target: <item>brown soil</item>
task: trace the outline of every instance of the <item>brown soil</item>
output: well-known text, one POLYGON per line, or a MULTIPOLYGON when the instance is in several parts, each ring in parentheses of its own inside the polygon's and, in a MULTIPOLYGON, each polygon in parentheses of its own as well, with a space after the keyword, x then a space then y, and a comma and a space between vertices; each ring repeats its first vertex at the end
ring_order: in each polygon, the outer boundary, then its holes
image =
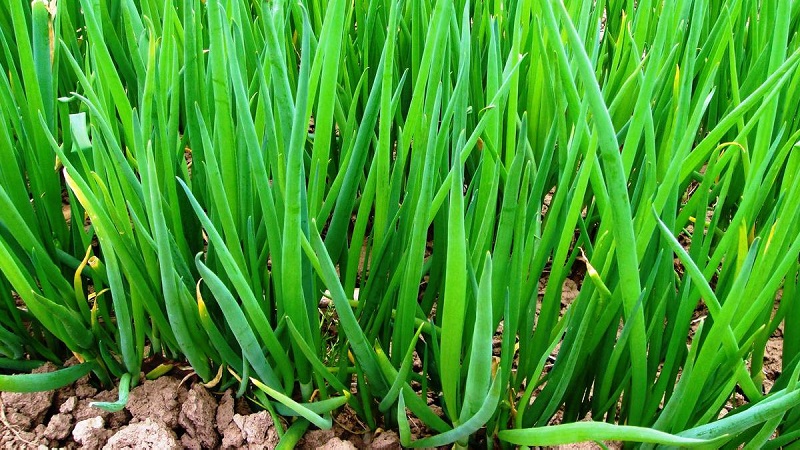
MULTIPOLYGON (((54 391, 23 394, 0 392, 0 448, 26 449, 30 448, 105 449, 240 449, 273 449, 280 439, 271 415, 267 411, 253 412, 245 399, 235 399, 231 390, 215 392, 195 383, 188 387, 176 378, 168 375, 154 380, 147 380, 131 390, 125 410, 112 413, 90 406, 92 401, 116 401, 118 394, 117 389, 100 391, 93 386, 88 376, 67 387, 54 391)), ((370 432, 354 421, 352 412, 345 408, 335 419, 334 429, 328 430, 310 430, 297 447, 301 449, 376 449, 391 450, 400 448, 398 435, 391 431, 370 432)), ((34 372, 50 372, 57 368, 49 362, 34 372)))

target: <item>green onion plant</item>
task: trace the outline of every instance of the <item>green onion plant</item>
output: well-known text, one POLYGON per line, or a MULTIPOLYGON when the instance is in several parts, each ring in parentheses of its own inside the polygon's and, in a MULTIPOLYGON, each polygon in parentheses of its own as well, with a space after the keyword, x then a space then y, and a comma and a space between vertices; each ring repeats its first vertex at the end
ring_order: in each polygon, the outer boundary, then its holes
POLYGON ((293 445, 309 426, 330 427, 334 413, 347 404, 368 426, 398 429, 404 447, 538 446, 588 440, 621 440, 636 445, 776 448, 800 439, 800 310, 798 290, 800 258, 800 2, 745 0, 373 0, 12 0, 0 3, 0 374, 0 391, 48 390, 90 373, 99 384, 124 383, 124 397, 99 407, 119 409, 141 377, 143 360, 154 355, 190 363, 199 380, 234 390, 289 422, 281 444, 293 445), (767 390, 763 368, 765 347, 780 326, 784 337, 781 374, 767 390), (45 360, 61 364, 72 355, 81 363, 50 374, 26 374, 45 360), (414 415, 430 430, 429 437, 413 440, 408 421, 414 415), (581 287, 576 299, 564 305, 561 292, 568 277, 581 287), (725 409, 734 394, 744 396, 744 405, 725 409))

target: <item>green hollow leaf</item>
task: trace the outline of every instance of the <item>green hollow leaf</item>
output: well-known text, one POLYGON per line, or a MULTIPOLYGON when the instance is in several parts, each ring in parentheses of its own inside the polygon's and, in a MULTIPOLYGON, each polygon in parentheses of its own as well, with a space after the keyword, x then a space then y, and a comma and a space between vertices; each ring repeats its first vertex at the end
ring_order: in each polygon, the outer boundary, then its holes
POLYGON ((218 276, 211 271, 202 261, 202 254, 198 253, 195 258, 195 262, 201 275, 211 290, 231 329, 242 350, 244 356, 253 367, 258 375, 267 383, 273 386, 279 387, 280 383, 273 369, 265 358, 255 334, 241 308, 231 293, 218 276))
MULTIPOLYGON (((410 436, 401 434, 401 442, 404 446, 413 448, 432 447, 436 447, 449 444, 463 439, 471 435, 483 426, 495 413, 505 381, 500 369, 496 374, 491 387, 480 408, 469 418, 453 429, 437 435, 415 441, 410 441, 410 436)), ((401 429, 408 429, 408 420, 405 413, 405 407, 404 394, 401 394, 398 404, 398 416, 401 423, 405 422, 405 425, 401 425, 401 429)))
POLYGON ((502 441, 516 445, 533 446, 558 445, 591 441, 606 441, 613 440, 631 442, 651 443, 687 447, 716 448, 732 437, 725 434, 714 439, 704 439, 674 435, 656 430, 642 427, 610 424, 603 422, 578 422, 537 428, 506 430, 502 431, 497 435, 502 441))
POLYGON ((54 390, 69 385, 98 368, 97 362, 92 361, 46 373, 29 374, 7 375, 0 375, 0 391, 7 392, 27 393, 34 392, 54 390))
POLYGON ((199 324, 194 315, 188 315, 184 307, 181 292, 187 288, 178 278, 173 262, 173 257, 169 244, 169 234, 162 205, 162 196, 157 184, 156 168, 152 149, 148 148, 145 166, 145 183, 148 196, 148 205, 151 211, 151 225, 158 248, 159 256, 159 270, 164 298, 168 317, 179 346, 200 377, 205 381, 209 381, 212 377, 207 355, 202 352, 202 347, 197 343, 197 339, 206 339, 203 335, 191 330, 199 328, 199 324))
MULTIPOLYGON (((345 405, 349 401, 352 394, 346 391, 342 391, 343 395, 329 398, 327 399, 309 403, 300 403, 301 406, 309 411, 318 414, 327 414, 345 405)), ((280 403, 276 407, 276 411, 283 416, 301 416, 301 414, 291 407, 280 403)))
POLYGON ((41 366, 45 362, 34 360, 21 360, 5 358, 0 358, 0 369, 10 370, 15 371, 31 371, 41 366))
POLYGON ((54 102, 55 98, 53 91, 53 74, 51 56, 50 52, 51 40, 49 28, 52 24, 50 14, 43 0, 37 0, 32 2, 32 12, 33 24, 32 29, 33 59, 44 108, 44 114, 51 127, 55 124, 54 102))
MULTIPOLYGON (((292 366, 289 362, 286 351, 278 340, 272 327, 242 272, 238 269, 234 258, 225 245, 222 237, 216 229, 208 216, 186 183, 182 179, 177 180, 185 192, 195 212, 203 225, 211 241, 218 249, 217 255, 221 260, 231 281, 243 303, 242 311, 253 324, 253 330, 263 341, 276 363, 276 370, 283 378, 284 387, 288 388, 293 383, 292 366)), ((268 371, 264 370, 260 375, 265 377, 265 381, 272 382, 274 387, 279 385, 276 379, 269 380, 268 371)), ((260 348, 258 341, 247 344, 253 346, 253 352, 260 348)), ((246 321, 240 321, 241 327, 249 326, 246 321)), ((209 270, 207 280, 213 278, 209 270)), ((221 280, 219 280, 218 286, 222 286, 221 280)))
POLYGON ((416 344, 423 329, 423 325, 420 325, 412 340, 412 343, 409 347, 405 355, 397 376, 391 386, 388 392, 379 405, 379 409, 385 412, 394 403, 408 379, 412 366, 414 353, 416 344))
MULTIPOLYGON (((428 406, 426 401, 419 397, 410 386, 408 383, 403 383, 402 392, 405 397, 398 396, 398 402, 402 401, 404 405, 407 403, 410 410, 428 426, 442 433, 453 429, 428 406)), ((387 356, 379 346, 375 351, 380 367, 387 379, 397 379, 399 376, 398 372, 392 366, 387 356)), ((404 421, 407 426, 407 421, 400 420, 401 428, 404 421)), ((399 410, 403 410, 398 405, 399 410)))
POLYGON ((775 417, 783 414, 790 409, 800 404, 800 390, 796 389, 791 390, 785 389, 768 397, 743 411, 737 414, 731 414, 719 420, 678 433, 678 435, 689 438, 704 439, 718 437, 724 435, 734 435, 751 427, 766 422, 775 417))
MULTIPOLYGON (((320 413, 315 412, 308 403, 303 404, 295 401, 291 398, 271 388, 258 380, 250 378, 254 385, 295 413, 322 429, 330 429, 332 425, 332 420, 330 417, 324 418, 320 416, 320 413)), ((349 396, 349 392, 344 392, 343 396, 330 399, 325 404, 313 407, 313 409, 319 409, 320 406, 324 409, 329 410, 321 412, 326 413, 347 403, 349 396)))
POLYGON ((479 410, 490 389, 492 370, 492 349, 494 333, 492 314, 492 259, 487 253, 477 293, 475 312, 475 321, 472 336, 471 350, 467 375, 464 387, 463 403, 459 418, 461 423, 479 410))
POLYGON ((319 274, 330 291, 335 306, 344 332, 356 358, 369 378, 370 383, 374 383, 378 393, 381 394, 388 389, 385 379, 381 372, 377 359, 349 303, 337 274, 336 270, 317 229, 316 222, 312 220, 311 227, 311 246, 319 258, 319 274))
POLYGON ((302 437, 311 423, 307 420, 301 418, 297 420, 289 427, 281 438, 280 441, 276 447, 276 450, 289 450, 294 449, 296 445, 302 437))
POLYGON ((460 378, 462 354, 461 350, 464 337, 464 322, 467 298, 467 255, 464 216, 464 200, 462 195, 463 183, 463 169, 460 162, 456 160, 450 190, 450 205, 449 210, 447 254, 445 271, 444 294, 441 313, 442 317, 442 347, 452 350, 442 353, 442 390, 444 394, 445 405, 451 417, 457 417, 457 403, 458 387, 460 378))
POLYGON ((121 411, 127 404, 129 395, 131 380, 131 374, 125 373, 121 377, 118 389, 119 396, 117 401, 113 402, 91 402, 90 406, 96 407, 105 411, 112 412, 121 411))
MULTIPOLYGON (((588 55, 581 44, 581 40, 563 3, 555 2, 564 24, 569 42, 577 49, 575 65, 577 70, 587 87, 586 97, 594 114, 598 131, 601 155, 604 166, 613 224, 612 229, 617 248, 616 256, 620 279, 621 292, 627 321, 634 322, 630 347, 634 383, 631 394, 632 398, 631 415, 638 418, 644 407, 646 368, 645 324, 642 312, 634 314, 635 306, 641 292, 641 285, 639 277, 639 262, 636 250, 636 238, 633 227, 630 200, 626 186, 627 182, 614 126, 596 80, 588 55)), ((551 32, 556 33, 551 3, 545 2, 551 32)))
MULTIPOLYGON (((303 149, 308 129, 308 120, 304 113, 308 99, 308 81, 311 59, 309 36, 310 32, 307 16, 303 13, 304 34, 303 32, 301 68, 298 84, 294 119, 292 125, 290 142, 286 157, 286 201, 282 231, 283 240, 280 252, 282 264, 281 282, 283 287, 282 297, 286 306, 286 314, 290 316, 307 341, 312 339, 311 310, 306 299, 308 292, 304 292, 303 255, 301 245, 301 235, 308 221, 308 210, 302 206, 306 200, 306 191, 303 149)), ((296 362, 302 388, 306 388, 310 382, 311 372, 304 358, 297 358, 296 362)), ((304 391, 304 395, 310 395, 311 391, 304 391)), ((296 348, 295 353, 301 354, 300 350, 296 348)))

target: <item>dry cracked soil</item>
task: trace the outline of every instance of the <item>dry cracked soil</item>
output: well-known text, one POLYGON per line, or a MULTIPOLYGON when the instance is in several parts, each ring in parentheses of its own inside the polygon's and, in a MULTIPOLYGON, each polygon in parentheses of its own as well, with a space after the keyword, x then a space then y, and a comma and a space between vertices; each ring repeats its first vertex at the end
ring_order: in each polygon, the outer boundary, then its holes
MULTIPOLYGON (((54 391, 24 394, 5 392, 0 393, 0 449, 16 449, 81 448, 90 450, 157 449, 270 449, 275 447, 279 438, 272 417, 267 411, 253 412, 244 399, 235 399, 232 391, 214 392, 195 382, 189 387, 171 375, 145 381, 131 390, 128 403, 123 410, 112 413, 90 406, 94 401, 115 401, 119 395, 117 389, 101 391, 95 387, 86 376, 70 386, 54 391)), ((345 411, 337 417, 336 426, 330 430, 310 430, 297 446, 301 449, 400 449, 398 434, 391 431, 382 432, 356 431, 357 424, 346 424, 348 416, 345 411)), ((49 362, 34 372, 49 372, 57 368, 49 362)))

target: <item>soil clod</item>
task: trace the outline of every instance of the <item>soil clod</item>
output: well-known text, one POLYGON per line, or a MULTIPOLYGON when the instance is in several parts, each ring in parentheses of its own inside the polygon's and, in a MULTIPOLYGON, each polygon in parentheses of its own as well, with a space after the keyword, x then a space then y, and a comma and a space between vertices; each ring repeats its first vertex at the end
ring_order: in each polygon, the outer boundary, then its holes
POLYGON ((109 439, 103 450, 165 450, 178 449, 179 445, 175 433, 162 422, 147 417, 144 421, 131 424, 122 428, 109 439))

